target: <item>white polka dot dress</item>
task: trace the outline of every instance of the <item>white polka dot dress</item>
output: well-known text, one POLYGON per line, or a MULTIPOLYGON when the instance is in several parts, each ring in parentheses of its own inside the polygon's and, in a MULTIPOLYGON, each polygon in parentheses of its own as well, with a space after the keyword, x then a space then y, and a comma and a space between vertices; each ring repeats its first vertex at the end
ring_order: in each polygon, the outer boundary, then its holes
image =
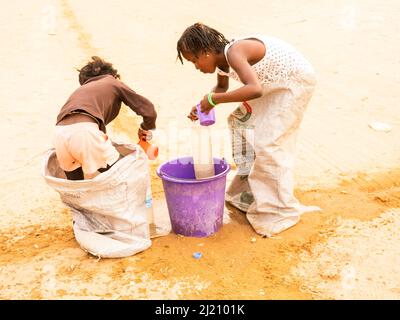
MULTIPOLYGON (((314 70, 310 63, 294 48, 289 44, 279 39, 267 36, 250 36, 233 39, 225 48, 224 51, 226 58, 229 48, 236 42, 245 39, 256 39, 264 43, 266 50, 265 56, 258 62, 252 66, 262 84, 278 84, 287 83, 296 80, 297 75, 306 74, 314 74, 314 70)), ((240 79, 234 70, 228 73, 227 73, 219 69, 217 71, 219 74, 227 76, 235 80, 240 82, 240 79)), ((227 57, 228 65, 229 61, 227 57)))

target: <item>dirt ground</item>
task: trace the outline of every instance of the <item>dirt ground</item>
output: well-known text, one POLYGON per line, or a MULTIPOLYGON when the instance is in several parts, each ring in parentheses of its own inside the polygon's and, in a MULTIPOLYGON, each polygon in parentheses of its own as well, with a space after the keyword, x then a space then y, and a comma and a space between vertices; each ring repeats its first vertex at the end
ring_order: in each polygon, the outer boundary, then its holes
MULTIPOLYGON (((400 88, 400 61, 396 53, 400 50, 400 6, 396 0, 387 0, 384 5, 377 1, 290 1, 271 2, 251 0, 245 8, 242 1, 216 1, 186 2, 177 0, 140 2, 119 0, 113 1, 44 0, 30 1, 17 0, 7 2, 0 14, 1 60, 0 128, 2 150, 0 180, 0 299, 358 299, 400 299, 400 237, 400 118, 398 93, 400 88), (215 27, 229 37, 254 33, 263 33, 282 38, 293 44, 311 61, 318 73, 318 85, 305 116, 298 139, 298 161, 296 171, 296 194, 303 204, 321 206, 322 212, 305 214, 297 225, 273 238, 260 238, 248 223, 244 214, 228 207, 223 227, 215 234, 206 238, 181 237, 173 233, 153 240, 150 249, 124 259, 98 259, 81 250, 74 238, 70 213, 60 200, 58 194, 46 185, 41 175, 43 155, 51 145, 51 136, 56 115, 68 96, 78 85, 76 70, 95 54, 114 63, 124 82, 153 101, 159 113, 158 128, 170 138, 160 142, 160 156, 151 166, 154 197, 163 204, 163 192, 160 179, 155 175, 155 168, 164 160, 190 152, 190 123, 186 118, 187 110, 214 85, 215 75, 203 75, 188 64, 181 65, 176 60, 176 42, 183 30, 198 20, 215 27), (390 125, 391 131, 380 131, 371 127, 372 122, 382 122, 390 125), (191 254, 202 251, 202 259, 195 260, 191 254)), ((108 128, 111 139, 135 143, 139 118, 125 107, 118 119, 108 128)), ((213 130, 219 144, 216 152, 229 158, 229 142, 225 118, 235 107, 234 103, 217 108, 217 122, 213 130)))

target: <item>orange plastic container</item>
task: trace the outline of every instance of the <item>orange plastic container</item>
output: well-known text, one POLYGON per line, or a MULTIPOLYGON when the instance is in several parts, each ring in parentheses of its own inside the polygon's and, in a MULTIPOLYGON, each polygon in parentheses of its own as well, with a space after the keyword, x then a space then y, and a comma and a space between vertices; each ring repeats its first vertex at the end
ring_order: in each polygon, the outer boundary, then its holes
POLYGON ((158 147, 149 143, 148 141, 143 140, 139 140, 138 144, 142 147, 145 152, 150 160, 154 160, 157 158, 158 154, 158 147))

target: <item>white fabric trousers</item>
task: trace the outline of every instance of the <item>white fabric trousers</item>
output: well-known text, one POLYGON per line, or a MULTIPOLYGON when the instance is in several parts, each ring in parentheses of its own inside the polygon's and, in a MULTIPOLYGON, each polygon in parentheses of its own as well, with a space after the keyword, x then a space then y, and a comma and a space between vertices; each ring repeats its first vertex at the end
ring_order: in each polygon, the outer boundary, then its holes
POLYGON ((307 207, 300 204, 293 194, 294 188, 293 174, 295 161, 296 136, 308 103, 313 93, 316 81, 314 75, 302 75, 290 83, 271 86, 265 86, 263 96, 240 105, 228 118, 228 122, 232 137, 233 157, 238 169, 237 173, 227 191, 226 201, 232 205, 245 212, 248 220, 258 234, 270 237, 289 228, 298 222, 301 214, 307 211, 319 210, 319 207, 307 207))

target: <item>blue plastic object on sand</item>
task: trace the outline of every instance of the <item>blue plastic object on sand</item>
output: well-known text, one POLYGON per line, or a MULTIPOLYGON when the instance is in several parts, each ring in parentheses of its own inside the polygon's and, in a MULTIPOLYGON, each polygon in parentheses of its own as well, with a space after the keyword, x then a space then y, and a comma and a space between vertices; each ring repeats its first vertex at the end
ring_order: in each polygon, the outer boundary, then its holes
POLYGON ((202 257, 202 253, 200 252, 195 252, 194 254, 193 252, 193 257, 196 259, 200 259, 202 257))

